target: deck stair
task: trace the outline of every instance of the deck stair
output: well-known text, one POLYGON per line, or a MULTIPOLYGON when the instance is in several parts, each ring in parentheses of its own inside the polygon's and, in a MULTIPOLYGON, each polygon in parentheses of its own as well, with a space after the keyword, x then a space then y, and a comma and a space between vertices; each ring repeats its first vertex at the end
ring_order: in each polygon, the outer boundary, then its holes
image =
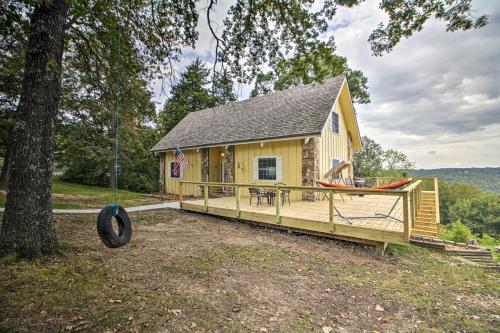
POLYGON ((448 250, 447 252, 476 263, 480 265, 495 265, 495 260, 493 259, 491 251, 479 250, 448 250))
POLYGON ((439 223, 437 222, 436 215, 437 214, 436 209, 435 193, 423 191, 420 205, 417 216, 413 225, 411 232, 412 236, 422 236, 435 238, 439 238, 439 223))
POLYGON ((500 270, 500 263, 497 263, 493 258, 491 250, 483 247, 443 240, 432 237, 418 236, 412 236, 409 242, 415 245, 436 249, 455 256, 458 256, 485 268, 500 270))

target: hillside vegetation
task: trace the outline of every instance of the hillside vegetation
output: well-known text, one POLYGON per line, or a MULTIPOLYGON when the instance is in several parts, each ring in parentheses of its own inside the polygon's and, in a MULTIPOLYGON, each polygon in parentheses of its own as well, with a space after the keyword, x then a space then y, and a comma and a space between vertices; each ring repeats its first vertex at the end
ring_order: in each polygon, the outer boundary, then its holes
POLYGON ((435 177, 444 182, 451 184, 458 184, 456 183, 472 185, 489 191, 500 192, 500 167, 490 167, 486 168, 450 168, 428 169, 411 170, 411 175, 419 177, 435 177))

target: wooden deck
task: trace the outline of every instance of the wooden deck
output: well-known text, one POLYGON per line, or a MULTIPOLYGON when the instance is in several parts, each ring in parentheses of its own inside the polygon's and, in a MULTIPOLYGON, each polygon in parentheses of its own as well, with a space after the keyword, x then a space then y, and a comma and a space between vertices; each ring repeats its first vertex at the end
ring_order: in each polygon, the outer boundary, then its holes
MULTIPOLYGON (((403 232, 402 203, 400 199, 391 215, 400 221, 391 218, 375 215, 375 213, 388 214, 398 197, 378 196, 363 197, 355 196, 350 197, 344 195, 344 201, 337 194, 334 201, 337 211, 334 216, 334 223, 346 225, 350 225, 347 221, 339 216, 339 214, 345 217, 355 226, 359 226, 397 232, 403 232)), ((289 206, 288 201, 280 210, 281 217, 297 218, 313 220, 320 222, 329 223, 329 200, 312 201, 292 201, 289 206)), ((249 197, 241 199, 240 208, 241 212, 253 213, 272 216, 274 218, 276 210, 275 205, 271 206, 266 203, 257 206, 254 198, 250 207, 249 197)), ((221 197, 219 198, 209 198, 208 203, 209 209, 215 208, 227 210, 236 210, 236 201, 235 197, 221 197)), ((204 200, 183 201, 183 208, 187 209, 193 206, 204 207, 204 200)))
MULTIPOLYGON (((276 207, 267 205, 267 203, 257 206, 254 198, 251 207, 248 198, 241 198, 240 207, 240 216, 236 216, 236 197, 222 197, 220 198, 209 198, 207 211, 204 206, 204 200, 193 200, 183 201, 182 208, 188 210, 222 216, 239 218, 245 220, 254 221, 298 229, 302 229, 331 234, 332 228, 329 222, 329 200, 313 201, 293 201, 280 207, 280 220, 278 224, 275 218, 276 207)), ((334 201, 337 210, 334 215, 334 233, 343 236, 378 241, 396 243, 404 243, 402 216, 402 201, 399 201, 391 216, 400 220, 376 215, 374 213, 387 214, 398 198, 390 196, 351 197, 344 195, 344 202, 337 194, 334 201), (341 215, 347 219, 341 218, 341 215), (351 221, 350 225, 347 220, 351 221)))
POLYGON ((418 180, 402 190, 391 190, 352 189, 346 190, 303 187, 263 185, 258 186, 279 192, 285 189, 310 193, 316 192, 316 197, 323 199, 313 201, 293 200, 282 205, 268 205, 264 198, 264 204, 257 206, 255 197, 250 206, 250 198, 242 196, 248 192, 248 187, 255 186, 251 184, 224 184, 224 188, 232 188, 235 195, 218 197, 212 195, 211 187, 216 188, 222 183, 211 183, 181 182, 187 185, 201 186, 201 198, 191 198, 180 196, 181 208, 186 210, 233 218, 280 228, 374 245, 382 249, 389 243, 408 243, 425 191, 422 191, 422 181, 418 180))

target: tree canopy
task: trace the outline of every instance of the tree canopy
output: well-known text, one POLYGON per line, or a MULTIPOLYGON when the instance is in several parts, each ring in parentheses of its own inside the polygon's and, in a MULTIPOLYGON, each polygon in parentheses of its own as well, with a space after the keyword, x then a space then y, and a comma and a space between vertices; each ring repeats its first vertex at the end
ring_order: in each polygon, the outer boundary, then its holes
POLYGON ((290 58, 279 61, 272 71, 258 74, 251 95, 253 97, 271 92, 273 90, 281 90, 314 82, 323 82, 325 79, 343 74, 347 76, 349 87, 353 102, 365 104, 370 102, 367 82, 368 80, 360 70, 353 70, 348 67, 346 58, 335 54, 335 48, 323 42, 317 45, 313 51, 305 54, 300 54, 290 58))
POLYGON ((163 110, 160 113, 160 129, 163 134, 168 132, 181 120, 185 117, 188 113, 224 104, 237 99, 233 89, 233 82, 227 72, 218 73, 212 78, 210 74, 210 69, 203 64, 200 59, 196 59, 195 61, 188 65, 177 81, 171 86, 170 96, 165 103, 163 110))
POLYGON ((362 136, 362 149, 353 153, 353 172, 356 177, 370 177, 379 176, 398 177, 407 174, 414 167, 414 163, 410 161, 404 153, 393 149, 384 150, 381 145, 377 143, 373 140, 366 136, 362 136))

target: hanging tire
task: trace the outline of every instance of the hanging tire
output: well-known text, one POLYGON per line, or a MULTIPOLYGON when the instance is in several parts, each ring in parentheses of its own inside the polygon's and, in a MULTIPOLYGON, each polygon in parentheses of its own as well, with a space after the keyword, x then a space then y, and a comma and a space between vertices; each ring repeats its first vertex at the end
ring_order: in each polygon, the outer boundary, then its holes
POLYGON ((132 233, 131 223, 128 215, 124 208, 118 205, 111 205, 103 208, 99 214, 97 220, 97 231, 102 241, 107 247, 114 248, 120 247, 126 245, 130 240, 132 233), (113 228, 113 217, 115 218, 118 231, 113 228))

